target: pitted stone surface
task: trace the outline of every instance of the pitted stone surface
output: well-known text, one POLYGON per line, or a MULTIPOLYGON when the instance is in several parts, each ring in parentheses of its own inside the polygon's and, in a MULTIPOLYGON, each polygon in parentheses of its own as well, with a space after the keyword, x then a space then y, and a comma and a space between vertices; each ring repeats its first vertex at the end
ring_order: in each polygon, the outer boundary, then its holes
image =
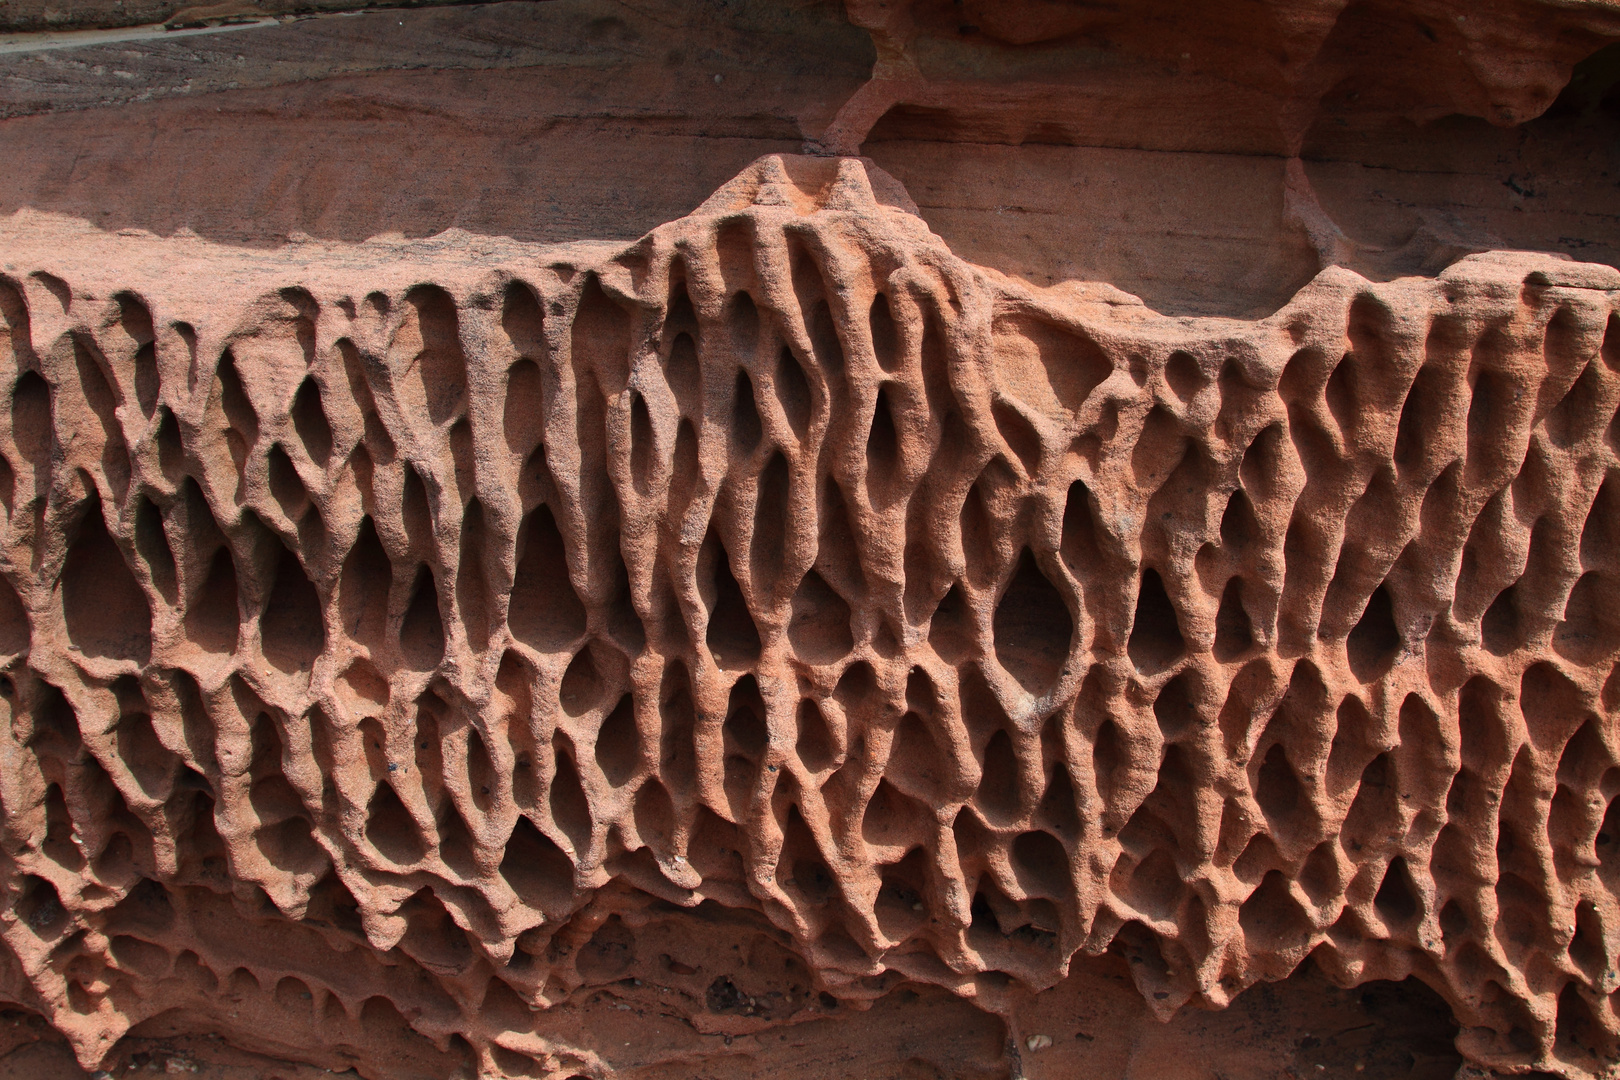
POLYGON ((452 1069, 563 1077, 598 1067, 586 1039, 544 1029, 544 1009, 588 980, 620 975, 674 905, 721 919, 756 912, 791 944, 802 996, 768 1003, 717 979, 706 1006, 739 1022, 877 997, 901 981, 940 985, 991 1010, 1060 979, 1074 953, 1124 948, 1137 986, 1160 1015, 1287 975, 1308 956, 1343 985, 1415 975, 1439 991, 1463 1023, 1458 1048, 1480 1065, 1598 1077, 1620 1049, 1620 673, 1620 273, 1540 255, 1470 256, 1435 278, 1380 282, 1326 270, 1275 315, 1255 322, 1165 318, 1107 286, 1032 287, 953 257, 890 179, 859 159, 769 158, 637 244, 543 248, 468 236, 247 252, 193 239, 104 234, 29 215, 8 224, 0 257, 8 406, 0 411, 1 601, 4 994, 43 1012, 90 1065, 134 1022, 187 1007, 263 1041, 266 1019, 389 1076, 452 1069))

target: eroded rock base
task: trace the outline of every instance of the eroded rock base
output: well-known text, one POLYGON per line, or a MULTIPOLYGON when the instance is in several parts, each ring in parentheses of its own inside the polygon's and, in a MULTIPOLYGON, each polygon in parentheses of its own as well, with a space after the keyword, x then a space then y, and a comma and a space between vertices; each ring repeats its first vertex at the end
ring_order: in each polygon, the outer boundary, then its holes
MULTIPOLYGON (((1452 1080, 1463 1060, 1452 1045, 1456 1024, 1438 996, 1412 980, 1340 990, 1308 966, 1281 983, 1256 986, 1222 1012, 1186 1011, 1164 1024, 1151 1017, 1131 983, 1127 960, 1115 954, 1081 962, 1064 982, 1023 1002, 1011 1020, 989 1015, 934 987, 907 985, 874 1002, 788 1019, 781 1003, 804 983, 776 969, 784 948, 766 926, 717 928, 714 920, 672 913, 648 935, 659 946, 678 939, 679 956, 661 953, 650 962, 620 952, 621 976, 584 988, 549 1013, 559 1030, 590 1028, 609 1076, 640 1079, 859 1076, 877 1080, 928 1080, 1151 1076, 1168 1080, 1270 1080, 1289 1075, 1337 1080, 1452 1080)), ((143 1024, 114 1047, 105 1071, 115 1076, 181 1075, 200 1080, 310 1080, 348 1071, 356 1053, 343 1047, 300 1051, 317 1064, 245 1051, 199 1025, 199 1018, 170 1015, 143 1024)), ((64 1039, 37 1016, 0 1013, 0 1080, 88 1080, 64 1039)), ((295 1009, 254 1017, 283 1043, 304 1028, 295 1009)), ((475 1071, 465 1062, 437 1075, 471 1077, 475 1071)))

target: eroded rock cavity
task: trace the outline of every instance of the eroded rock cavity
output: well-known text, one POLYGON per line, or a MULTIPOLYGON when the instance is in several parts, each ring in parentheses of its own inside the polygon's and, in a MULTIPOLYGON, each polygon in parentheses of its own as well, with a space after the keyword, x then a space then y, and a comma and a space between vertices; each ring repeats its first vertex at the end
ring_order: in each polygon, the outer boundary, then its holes
POLYGON ((541 1020, 584 979, 617 978, 675 905, 716 921, 755 911, 782 935, 802 996, 763 1004, 722 978, 703 989, 715 1014, 808 1013, 909 982, 938 985, 996 1012, 1018 991, 1055 984, 1075 953, 1123 948, 1139 991, 1161 1016, 1286 976, 1308 956, 1339 984, 1417 976, 1450 1003, 1472 1062, 1591 1077, 1620 1047, 1620 730, 1620 273, 1543 256, 1470 256, 1435 278, 1376 283, 1331 269, 1260 322, 1164 318, 1105 286, 1034 289, 953 257, 889 178, 858 160, 765 158, 688 216, 631 245, 541 249, 453 234, 425 242, 242 252, 183 238, 113 237, 39 219, 14 227, 0 290, 9 361, 0 424, 3 878, 3 992, 46 1014, 90 1066, 134 1023, 181 1008, 252 1041, 274 1024, 396 1076, 464 1064, 519 1076, 590 1072, 598 1059, 541 1020))

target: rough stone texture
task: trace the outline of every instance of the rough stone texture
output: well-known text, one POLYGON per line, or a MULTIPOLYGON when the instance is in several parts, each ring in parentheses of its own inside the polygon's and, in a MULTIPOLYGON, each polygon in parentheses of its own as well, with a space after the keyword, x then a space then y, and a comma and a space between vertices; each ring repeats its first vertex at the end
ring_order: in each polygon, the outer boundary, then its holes
POLYGON ((597 1075, 616 1067, 589 1012, 531 1011, 609 984, 679 1029, 741 1037, 917 986, 1004 1019, 942 1027, 994 1075, 1033 1075, 1050 1034, 1023 1026, 1077 953, 1114 951, 1153 1014, 1217 1005, 1304 962, 1338 985, 1417 977, 1458 1016, 1458 1050, 1482 1067, 1608 1076, 1620 1039, 1620 732, 1620 426, 1620 272, 1513 253, 1464 258, 1434 278, 1376 282, 1330 268, 1274 315, 1254 322, 1166 318, 1106 285, 1039 289, 954 257, 888 176, 862 160, 766 157, 688 215, 635 242, 543 248, 464 235, 247 253, 196 239, 111 235, 45 215, 20 215, 5 228, 3 306, 13 373, 2 431, 8 724, 0 729, 9 995, 49 1018, 88 1067, 147 1017, 205 1017, 237 1044, 383 1075, 597 1075))
POLYGON ((353 1067, 366 1076, 1050 1078, 1480 1077, 1480 1069, 1612 1076, 1617 678, 1613 671, 1614 273, 1513 247, 1620 265, 1620 27, 1613 2, 1130 3, 549 0, 269 18, 304 3, 10 2, 0 29, 49 14, 59 32, 0 37, 0 266, 26 346, 0 381, 0 501, 12 733, 0 788, 13 967, 1 982, 0 1077, 85 1079, 85 1069, 293 1079, 353 1067), (869 155, 840 189, 835 162, 764 158, 801 151, 869 155), (163 18, 199 29, 61 29, 163 18), (4 438, 15 381, 21 393, 22 447, 4 438))

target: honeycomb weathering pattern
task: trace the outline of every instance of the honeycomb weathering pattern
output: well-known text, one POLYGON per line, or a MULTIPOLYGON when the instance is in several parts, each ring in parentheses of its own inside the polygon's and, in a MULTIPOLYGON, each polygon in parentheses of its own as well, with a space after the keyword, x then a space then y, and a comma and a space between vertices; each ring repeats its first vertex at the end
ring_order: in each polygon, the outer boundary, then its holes
POLYGON ((1164 318, 1104 285, 1037 290, 951 256, 890 178, 859 160, 770 157, 641 242, 540 248, 468 236, 252 252, 14 218, 0 288, 11 368, 0 426, 3 876, 3 994, 46 1014, 91 1064, 134 1022, 225 995, 256 1017, 302 1000, 312 1041, 360 1048, 416 1036, 441 1063, 558 1077, 601 1065, 532 1031, 535 1012, 581 985, 579 942, 652 903, 757 910, 791 941, 820 988, 859 1001, 909 979, 947 987, 991 1007, 1060 979, 1073 953, 1121 948, 1154 1010, 1224 1004, 1250 983, 1284 977, 1309 955, 1339 983, 1415 976, 1440 991, 1461 1021, 1460 1049, 1475 1063, 1595 1077, 1620 1050, 1620 673, 1620 273, 1541 255, 1475 255, 1433 278, 1375 283, 1330 269, 1263 321, 1164 318))

